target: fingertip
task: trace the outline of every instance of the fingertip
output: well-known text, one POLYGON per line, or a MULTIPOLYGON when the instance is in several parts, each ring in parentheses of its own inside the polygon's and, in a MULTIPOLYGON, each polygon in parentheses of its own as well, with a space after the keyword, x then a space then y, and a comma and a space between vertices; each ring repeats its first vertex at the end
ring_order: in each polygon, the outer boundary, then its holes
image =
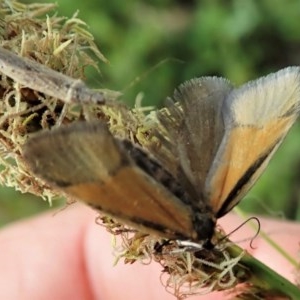
POLYGON ((87 221, 94 213, 87 209, 76 206, 68 208, 58 213, 50 212, 42 214, 37 217, 25 220, 12 224, 1 230, 0 237, 0 246, 1 250, 0 261, 1 268, 0 277, 0 299, 46 299, 50 294, 53 299, 91 299, 91 291, 86 283, 84 273, 82 272, 84 265, 82 250, 82 242, 87 221))

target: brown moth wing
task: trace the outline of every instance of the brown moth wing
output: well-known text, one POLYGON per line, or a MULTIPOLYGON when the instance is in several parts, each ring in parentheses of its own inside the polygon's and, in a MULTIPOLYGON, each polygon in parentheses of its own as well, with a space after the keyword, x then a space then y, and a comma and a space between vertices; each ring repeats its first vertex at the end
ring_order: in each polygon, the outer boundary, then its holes
POLYGON ((60 189, 66 194, 74 197, 116 218, 145 232, 159 234, 169 238, 195 239, 196 235, 193 226, 193 213, 191 208, 176 197, 162 185, 134 164, 123 147, 113 137, 105 126, 99 122, 95 123, 79 122, 50 131, 40 133, 30 139, 24 147, 24 157, 32 172, 44 180, 50 185, 60 189))
POLYGON ((193 189, 192 193, 196 195, 195 201, 201 206, 201 201, 209 202, 209 199, 204 195, 205 181, 209 170, 224 134, 224 122, 222 118, 221 111, 224 100, 231 91, 232 87, 226 79, 214 77, 203 77, 198 79, 194 79, 182 84, 174 94, 173 98, 175 102, 169 101, 167 109, 158 114, 159 120, 169 134, 169 140, 171 141, 176 152, 177 160, 180 167, 179 176, 184 182, 186 177, 193 189))
POLYGON ((300 97, 300 67, 289 67, 278 72, 248 83, 233 91, 227 98, 222 109, 222 113, 225 124, 225 134, 222 141, 209 172, 206 183, 206 192, 209 196, 212 207, 217 217, 221 217, 234 207, 251 187, 265 169, 269 161, 281 143, 298 116, 300 107, 299 103, 300 97))

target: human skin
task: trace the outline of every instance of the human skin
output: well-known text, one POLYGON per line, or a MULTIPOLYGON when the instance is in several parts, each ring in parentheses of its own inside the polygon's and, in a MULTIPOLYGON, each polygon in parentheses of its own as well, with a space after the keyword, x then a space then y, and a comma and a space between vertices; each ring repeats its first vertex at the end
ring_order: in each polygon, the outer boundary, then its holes
MULTIPOLYGON (((137 263, 130 265, 124 265, 121 261, 113 267, 114 259, 111 246, 111 237, 103 227, 96 225, 95 220, 97 213, 88 207, 81 204, 76 204, 68 207, 64 210, 54 213, 53 211, 25 220, 7 226, 0 231, 0 299, 20 299, 24 300, 65 299, 94 299, 109 300, 128 299, 151 300, 155 299, 170 300, 176 298, 165 291, 159 280, 161 271, 161 267, 157 264, 143 265, 137 263)), ((300 224, 260 218, 262 228, 269 236, 280 244, 293 257, 298 257, 300 224)), ((249 239, 240 245, 246 247, 253 255, 290 280, 294 279, 293 268, 287 261, 262 239, 258 238, 254 241, 254 249, 249 249, 249 239)), ((229 232, 242 223, 241 219, 233 214, 229 214, 219 221, 225 231, 229 232)), ((253 237, 253 230, 246 225, 237 231, 231 238, 235 241, 253 237)), ((225 299, 221 292, 191 299, 225 299)))

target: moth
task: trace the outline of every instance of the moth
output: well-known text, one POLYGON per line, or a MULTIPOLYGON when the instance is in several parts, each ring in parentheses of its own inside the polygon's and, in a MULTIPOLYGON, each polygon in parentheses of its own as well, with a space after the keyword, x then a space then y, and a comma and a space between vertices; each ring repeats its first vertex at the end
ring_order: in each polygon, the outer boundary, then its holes
MULTIPOLYGON (((47 182, 51 186, 94 207, 107 214, 146 233, 155 234, 166 238, 210 243, 218 219, 230 211, 240 201, 262 173, 299 114, 300 86, 300 67, 289 67, 277 72, 250 82, 235 89, 227 79, 216 77, 203 77, 190 80, 178 87, 165 109, 157 113, 158 120, 165 131, 165 135, 158 135, 162 144, 167 146, 172 156, 175 172, 170 172, 155 153, 150 153, 126 140, 119 140, 111 134, 105 123, 99 121, 91 122, 77 122, 48 131, 40 132, 29 138, 23 149, 24 158, 33 174, 47 182)), ((28 87, 50 95, 58 93, 61 100, 83 102, 95 101, 105 104, 105 97, 96 95, 82 83, 48 69, 32 61, 23 59, 1 48, 0 53, 0 71, 28 87)))

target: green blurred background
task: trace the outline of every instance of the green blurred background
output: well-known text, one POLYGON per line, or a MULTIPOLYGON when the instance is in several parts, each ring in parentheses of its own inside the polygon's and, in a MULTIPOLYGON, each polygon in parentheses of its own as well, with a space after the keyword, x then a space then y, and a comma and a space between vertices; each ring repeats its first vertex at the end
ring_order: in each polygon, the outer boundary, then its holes
MULTIPOLYGON (((154 1, 118 0, 88 0, 84 1, 64 0, 57 0, 59 14, 69 17, 78 9, 80 12, 79 17, 88 24, 100 49, 110 62, 110 64, 100 63, 101 75, 91 72, 86 75, 91 86, 123 91, 126 102, 132 105, 138 95, 143 97, 143 104, 160 106, 165 98, 173 93, 174 88, 182 82, 191 78, 206 75, 216 75, 226 77, 236 85, 291 65, 300 65, 300 0, 264 0, 258 1, 238 0, 216 1, 218 0, 192 1, 158 0, 154 1)), ((242 208, 251 213, 267 214, 276 217, 300 220, 300 150, 300 125, 298 122, 294 127, 263 176, 241 204, 242 208)), ((49 204, 41 200, 28 195, 21 195, 8 188, 2 188, 0 192, 0 223, 2 224, 28 216, 49 208, 49 204)))

